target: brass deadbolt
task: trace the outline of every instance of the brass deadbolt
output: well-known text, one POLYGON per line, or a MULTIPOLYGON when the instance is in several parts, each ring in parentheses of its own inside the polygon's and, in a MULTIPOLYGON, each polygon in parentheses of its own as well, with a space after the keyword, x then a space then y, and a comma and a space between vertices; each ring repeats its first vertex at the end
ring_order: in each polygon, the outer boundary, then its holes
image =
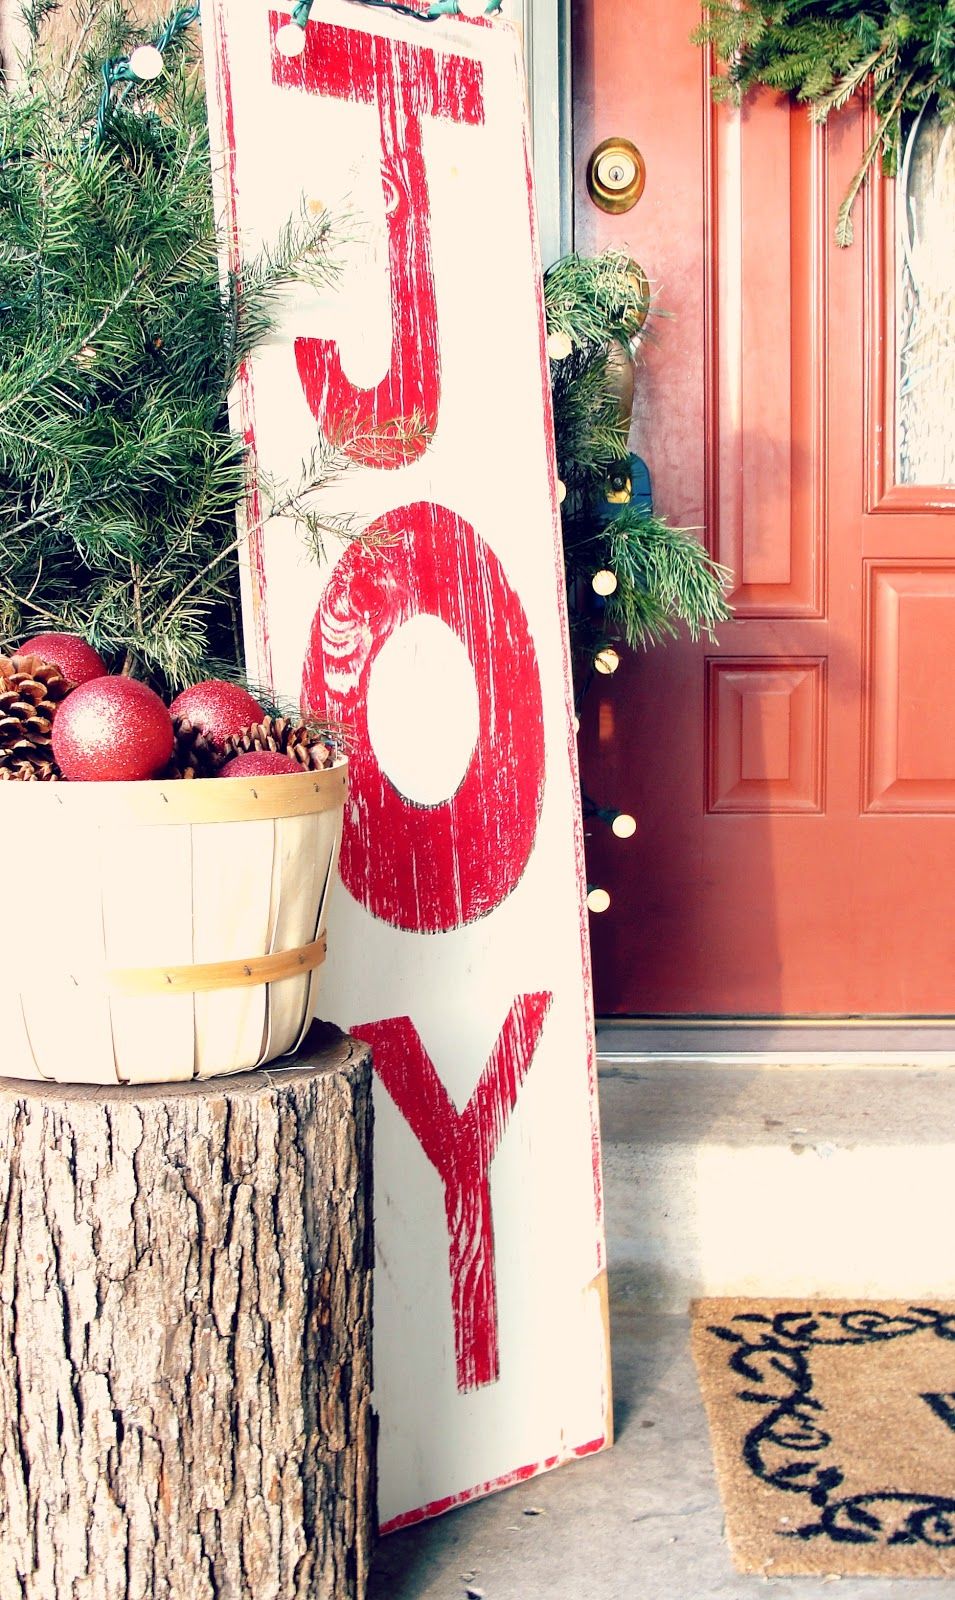
POLYGON ((637 147, 629 140, 619 137, 612 137, 599 144, 591 155, 587 169, 587 185, 590 196, 596 206, 608 213, 625 213, 636 204, 643 192, 646 176, 645 162, 637 147))

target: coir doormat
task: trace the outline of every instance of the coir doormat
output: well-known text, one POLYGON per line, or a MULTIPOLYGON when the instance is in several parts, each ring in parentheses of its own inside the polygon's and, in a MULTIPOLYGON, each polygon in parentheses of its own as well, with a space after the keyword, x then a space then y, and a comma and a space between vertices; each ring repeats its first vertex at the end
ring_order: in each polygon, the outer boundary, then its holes
POLYGON ((880 1302, 703 1299, 693 1304, 692 1344, 706 1407, 730 1548, 739 1571, 767 1575, 823 1574, 916 1577, 955 1575, 955 1304, 880 1302))

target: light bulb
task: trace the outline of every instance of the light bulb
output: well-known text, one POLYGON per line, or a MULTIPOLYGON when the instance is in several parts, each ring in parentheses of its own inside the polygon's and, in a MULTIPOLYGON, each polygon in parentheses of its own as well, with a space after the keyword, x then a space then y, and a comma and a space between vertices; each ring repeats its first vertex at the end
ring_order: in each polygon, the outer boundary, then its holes
POLYGON ((460 14, 471 19, 483 17, 486 9, 487 0, 458 0, 458 9, 460 14))
POLYGON ((615 573, 608 569, 601 569, 594 573, 591 581, 593 589, 599 596, 606 597, 614 593, 618 586, 618 581, 615 573))
POLYGON ((614 648, 608 646, 599 651, 594 658, 594 667, 597 672, 603 675, 611 675, 616 672, 620 664, 620 656, 614 648))
POLYGON ((567 492, 566 484, 562 480, 558 479, 556 485, 557 504, 562 504, 566 498, 567 492))
POLYGON ((164 61, 162 52, 153 44, 143 44, 134 49, 130 55, 128 65, 137 78, 143 81, 149 81, 157 79, 164 72, 164 61))
POLYGON ((573 718, 573 726, 575 734, 579 733, 580 727, 580 721, 579 717, 575 714, 573 718))
POLYGON ((275 36, 276 47, 280 54, 287 57, 297 57, 303 53, 306 41, 304 29, 297 24, 290 22, 278 30, 275 36))
POLYGON ((556 331, 547 336, 546 347, 548 358, 554 361, 560 361, 569 357, 572 351, 572 342, 570 337, 565 331, 556 331))
POLYGON ((589 888, 587 896, 587 906, 592 913, 599 914, 607 910, 612 902, 608 891, 601 887, 594 886, 589 888))
POLYGON ((637 821, 632 815, 622 812, 618 812, 614 815, 611 825, 613 834, 622 840, 630 838, 637 832, 637 821))

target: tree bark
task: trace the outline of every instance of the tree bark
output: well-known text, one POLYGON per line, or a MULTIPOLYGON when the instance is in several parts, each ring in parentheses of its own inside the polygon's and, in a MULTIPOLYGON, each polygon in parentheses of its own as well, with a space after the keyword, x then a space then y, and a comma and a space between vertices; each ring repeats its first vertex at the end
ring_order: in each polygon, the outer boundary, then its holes
POLYGON ((26 30, 22 18, 20 6, 13 0, 0 0, 0 69, 5 83, 15 82, 18 56, 26 46, 26 30))
POLYGON ((110 1089, 28 1086, 7 1079, 0 1094, 0 1592, 4 1600, 359 1600, 364 1595, 372 1529, 370 1059, 368 1048, 318 1024, 294 1066, 194 1084, 110 1089))

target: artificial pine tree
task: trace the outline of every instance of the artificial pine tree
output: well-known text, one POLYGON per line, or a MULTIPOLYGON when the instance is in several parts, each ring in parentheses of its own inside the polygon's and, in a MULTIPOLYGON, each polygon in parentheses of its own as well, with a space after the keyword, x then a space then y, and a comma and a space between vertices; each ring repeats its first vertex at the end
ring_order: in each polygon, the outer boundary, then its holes
MULTIPOLYGON (((0 650, 51 629, 82 633, 112 664, 168 690, 210 674, 240 670, 235 513, 244 488, 244 450, 228 428, 227 397, 242 361, 268 328, 274 292, 291 280, 324 281, 330 270, 328 216, 293 218, 272 251, 238 279, 220 280, 205 110, 193 39, 199 5, 178 9, 150 39, 132 22, 124 0, 81 0, 71 47, 59 52, 45 44, 45 25, 56 0, 33 0, 26 13, 31 47, 16 85, 0 98, 0 650)), ((305 484, 271 509, 302 517, 315 535, 305 484)))

